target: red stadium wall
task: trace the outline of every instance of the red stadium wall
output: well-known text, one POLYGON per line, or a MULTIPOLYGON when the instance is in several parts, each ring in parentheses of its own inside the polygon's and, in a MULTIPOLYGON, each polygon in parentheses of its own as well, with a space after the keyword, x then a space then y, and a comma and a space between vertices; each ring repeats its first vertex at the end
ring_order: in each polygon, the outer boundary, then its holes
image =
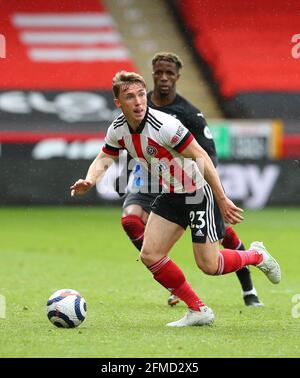
POLYGON ((205 71, 225 116, 231 118, 265 118, 289 120, 298 120, 298 128, 292 136, 283 135, 283 157, 300 158, 300 152, 299 138, 300 130, 300 2, 296 0, 285 2, 278 0, 253 0, 249 1, 233 0, 175 0, 175 10, 179 18, 184 24, 196 55, 201 67, 205 71))
POLYGON ((6 41, 6 58, 0 60, 0 148, 0 152, 10 149, 15 152, 14 143, 31 145, 45 139, 61 139, 67 142, 82 141, 98 138, 102 138, 108 126, 119 113, 114 105, 111 90, 112 77, 119 70, 136 70, 133 62, 114 21, 100 0, 54 0, 50 1, 38 0, 11 0, 1 1, 0 30, 6 41))
POLYGON ((0 84, 0 89, 36 89, 44 90, 79 89, 111 90, 111 78, 117 70, 124 69, 130 71, 134 70, 134 65, 110 15, 99 0, 72 1, 68 0, 51 1, 35 0, 21 1, 17 0, 1 1, 1 33, 6 37, 6 59, 1 59, 0 84))
POLYGON ((300 77, 299 62, 292 54, 293 45, 291 39, 299 31, 300 13, 300 3, 296 0, 285 2, 278 0, 255 0, 249 1, 231 0, 227 1, 217 0, 177 0, 177 5, 192 36, 195 48, 211 67, 215 78, 219 85, 221 93, 225 97, 231 97, 240 92, 265 91, 300 91, 300 77))
POLYGON ((218 93, 226 116, 240 118, 272 118, 276 117, 291 118, 300 118, 300 29, 300 2, 296 0, 285 2, 278 0, 254 0, 250 1, 232 0, 176 0, 176 9, 188 32, 194 48, 202 62, 208 67, 214 87, 218 87, 218 93))

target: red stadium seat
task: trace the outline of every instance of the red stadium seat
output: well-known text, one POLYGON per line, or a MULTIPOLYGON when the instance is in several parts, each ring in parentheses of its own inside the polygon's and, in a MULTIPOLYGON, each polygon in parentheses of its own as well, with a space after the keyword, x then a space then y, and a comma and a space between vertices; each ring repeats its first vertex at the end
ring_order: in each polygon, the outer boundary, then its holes
POLYGON ((294 0, 285 3, 280 0, 254 0, 246 2, 238 0, 177 0, 177 6, 180 11, 189 31, 192 35, 195 49, 210 67, 215 81, 219 86, 221 94, 225 97, 230 97, 242 91, 248 92, 255 91, 300 91, 300 61, 292 57, 292 49, 294 45, 291 41, 293 35, 299 32, 300 16, 300 1, 294 0))

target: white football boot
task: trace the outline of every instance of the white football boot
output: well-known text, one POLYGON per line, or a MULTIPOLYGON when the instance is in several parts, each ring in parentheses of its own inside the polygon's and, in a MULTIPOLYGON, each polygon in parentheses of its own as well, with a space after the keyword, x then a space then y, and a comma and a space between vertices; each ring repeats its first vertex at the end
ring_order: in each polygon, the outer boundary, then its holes
POLYGON ((196 311, 189 309, 188 311, 182 319, 167 324, 167 326, 172 327, 198 326, 209 325, 211 325, 214 321, 214 314, 212 310, 208 307, 206 306, 202 306, 201 308, 200 306, 200 311, 196 311))
POLYGON ((262 254, 263 258, 262 262, 257 265, 256 264, 257 268, 261 270, 273 284, 277 284, 280 282, 281 278, 281 271, 280 267, 278 263, 270 254, 265 247, 262 242, 261 242, 256 241, 251 243, 249 250, 253 250, 257 251, 262 254))

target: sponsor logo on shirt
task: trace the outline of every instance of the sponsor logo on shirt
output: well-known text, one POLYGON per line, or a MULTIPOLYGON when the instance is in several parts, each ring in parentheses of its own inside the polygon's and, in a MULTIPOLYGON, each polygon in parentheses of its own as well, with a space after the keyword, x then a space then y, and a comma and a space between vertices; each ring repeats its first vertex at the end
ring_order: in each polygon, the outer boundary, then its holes
POLYGON ((177 136, 180 137, 182 136, 184 131, 184 127, 183 126, 179 126, 176 133, 177 136))
POLYGON ((179 140, 180 139, 179 136, 176 135, 172 137, 174 138, 171 139, 171 144, 176 144, 179 140))

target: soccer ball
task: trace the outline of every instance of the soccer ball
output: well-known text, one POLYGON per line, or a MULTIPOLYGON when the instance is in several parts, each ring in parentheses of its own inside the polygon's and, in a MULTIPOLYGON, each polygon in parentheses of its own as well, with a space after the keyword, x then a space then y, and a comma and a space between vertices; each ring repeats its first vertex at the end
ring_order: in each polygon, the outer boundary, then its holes
POLYGON ((79 292, 71 289, 62 289, 53 293, 50 297, 47 302, 47 314, 48 318, 55 326, 65 328, 73 328, 79 326, 84 320, 86 316, 87 307, 85 299, 81 296, 79 292))

